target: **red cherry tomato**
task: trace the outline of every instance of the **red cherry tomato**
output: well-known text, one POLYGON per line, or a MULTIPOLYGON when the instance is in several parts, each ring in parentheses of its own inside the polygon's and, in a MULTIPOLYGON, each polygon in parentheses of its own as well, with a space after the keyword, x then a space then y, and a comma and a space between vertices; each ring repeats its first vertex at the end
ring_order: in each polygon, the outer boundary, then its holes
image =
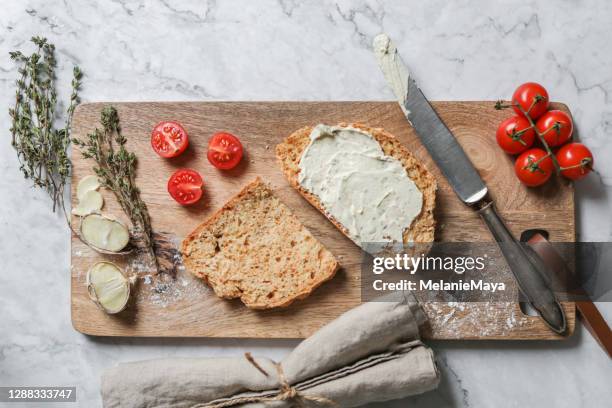
POLYGON ((557 110, 550 110, 540 117, 536 123, 536 128, 540 134, 543 134, 545 140, 549 147, 554 147, 562 145, 570 139, 573 131, 573 124, 569 115, 564 112, 557 110))
POLYGON ((499 126, 497 130, 496 137, 498 145, 507 153, 512 154, 518 154, 526 150, 532 146, 535 138, 535 133, 528 120, 521 116, 514 116, 503 121, 499 126))
POLYGON ((203 196, 203 179, 197 171, 190 169, 180 169, 173 173, 168 182, 167 188, 170 195, 181 205, 190 205, 196 203, 203 196))
POLYGON ((235 136, 229 133, 223 132, 218 132, 213 135, 209 141, 207 157, 210 163, 218 169, 227 170, 234 168, 240 161, 243 155, 243 147, 239 139, 235 136))
POLYGON ((569 143, 560 148, 556 155, 557 160, 561 169, 561 174, 565 177, 571 180, 578 180, 586 176, 592 169, 594 162, 593 156, 590 150, 584 145, 580 143, 569 143))
POLYGON ((187 148, 189 143, 187 133, 183 127, 178 122, 170 121, 164 121, 157 124, 152 131, 151 140, 152 147, 157 154, 165 158, 170 158, 178 156, 187 148))
MULTIPOLYGON (((534 121, 547 111, 549 103, 549 97, 545 88, 538 84, 533 82, 529 82, 521 85, 516 89, 512 97, 512 103, 520 105, 523 111, 527 113, 534 121)), ((523 112, 517 106, 513 106, 513 108, 518 115, 524 116, 523 112)))
POLYGON ((537 148, 533 148, 522 153, 517 159, 515 163, 515 172, 520 181, 526 185, 532 187, 538 186, 545 183, 551 176, 554 169, 554 165, 552 159, 545 150, 537 148))

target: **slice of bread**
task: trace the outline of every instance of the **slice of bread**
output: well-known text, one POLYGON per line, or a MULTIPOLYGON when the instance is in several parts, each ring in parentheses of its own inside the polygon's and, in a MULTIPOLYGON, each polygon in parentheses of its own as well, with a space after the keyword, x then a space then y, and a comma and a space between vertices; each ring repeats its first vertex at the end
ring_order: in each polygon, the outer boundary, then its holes
POLYGON ((284 205, 258 177, 231 199, 211 217, 199 226, 182 241, 181 251, 184 263, 187 269, 196 276, 205 280, 213 289, 217 295, 223 298, 239 298, 248 308, 263 309, 287 306, 297 299, 305 298, 316 288, 334 276, 339 265, 333 255, 310 233, 285 204, 284 205))
MULTIPOLYGON (((435 222, 433 213, 435 205, 435 197, 437 186, 435 178, 399 141, 396 137, 381 128, 373 128, 358 123, 349 125, 342 123, 337 126, 344 127, 350 126, 365 131, 374 137, 379 143, 384 153, 400 161, 409 176, 423 195, 423 203, 421 213, 413 220, 412 225, 403 231, 403 243, 416 242, 421 242, 425 243, 434 241, 435 222)), ((310 134, 313 129, 312 127, 304 127, 291 134, 281 143, 276 146, 276 156, 289 183, 295 188, 314 206, 320 211, 339 229, 350 239, 347 229, 331 216, 323 207, 318 197, 303 188, 298 181, 298 175, 300 171, 299 164, 302 154, 310 142, 310 134)))

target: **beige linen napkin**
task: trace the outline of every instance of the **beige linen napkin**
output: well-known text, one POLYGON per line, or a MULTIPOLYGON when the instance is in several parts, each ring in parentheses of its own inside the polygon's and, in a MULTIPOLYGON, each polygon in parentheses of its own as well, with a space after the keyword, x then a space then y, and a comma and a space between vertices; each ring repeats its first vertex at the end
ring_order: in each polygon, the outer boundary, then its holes
POLYGON ((345 313, 302 342, 279 365, 266 358, 228 358, 164 359, 122 364, 105 372, 102 377, 102 399, 105 408, 145 407, 186 408, 239 406, 274 408, 298 406, 312 407, 331 406, 353 407, 376 401, 384 401, 421 393, 436 388, 439 382, 439 376, 431 350, 419 340, 418 329, 424 320, 423 313, 413 297, 409 296, 400 302, 375 302, 363 304, 345 313))

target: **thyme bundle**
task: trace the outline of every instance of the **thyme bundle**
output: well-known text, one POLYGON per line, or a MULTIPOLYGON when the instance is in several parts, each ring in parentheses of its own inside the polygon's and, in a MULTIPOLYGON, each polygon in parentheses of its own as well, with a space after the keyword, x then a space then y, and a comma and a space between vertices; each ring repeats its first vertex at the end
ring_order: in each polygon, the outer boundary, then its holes
POLYGON ((73 114, 79 101, 78 92, 81 82, 82 74, 78 66, 74 66, 71 84, 72 90, 63 127, 57 129, 54 123, 59 116, 55 83, 55 73, 56 61, 54 53, 55 47, 42 37, 32 37, 30 41, 37 46, 37 50, 28 57, 19 51, 10 52, 10 58, 19 64, 15 104, 9 111, 12 122, 10 130, 12 137, 11 145, 15 148, 20 164, 20 169, 26 179, 32 180, 34 186, 46 190, 53 202, 53 211, 60 206, 69 224, 69 219, 65 208, 64 193, 71 166, 67 151, 70 143, 70 127, 73 114))
POLYGON ((93 132, 88 134, 85 140, 75 138, 71 139, 75 146, 79 147, 84 157, 95 161, 94 171, 98 177, 102 186, 107 188, 113 192, 125 214, 129 217, 133 227, 133 233, 140 248, 149 254, 150 258, 155 262, 155 267, 159 272, 159 262, 156 256, 155 240, 147 207, 140 195, 140 191, 136 185, 135 178, 137 159, 133 152, 129 152, 125 147, 127 140, 121 133, 119 117, 116 109, 111 106, 105 106, 101 113, 102 130, 96 128, 93 132))
POLYGON ((15 106, 8 110, 12 121, 10 130, 12 137, 11 143, 16 150, 21 170, 25 178, 32 181, 34 186, 46 190, 53 203, 53 211, 60 207, 71 230, 87 245, 99 251, 82 237, 72 226, 66 210, 64 195, 72 167, 68 152, 71 141, 82 150, 84 157, 93 159, 96 163, 94 170, 102 185, 114 193, 122 209, 132 222, 134 242, 139 249, 148 253, 159 273, 161 264, 163 271, 175 272, 176 267, 176 250, 168 238, 161 234, 154 234, 147 208, 135 183, 136 156, 125 148, 126 140, 121 133, 117 111, 111 106, 106 107, 101 114, 102 130, 97 129, 84 140, 71 138, 71 123, 75 109, 79 102, 78 92, 81 86, 82 72, 78 66, 73 66, 73 77, 71 81, 71 93, 63 125, 59 128, 55 125, 60 116, 56 87, 55 65, 55 46, 42 37, 35 36, 30 39, 38 48, 28 57, 20 51, 11 52, 10 56, 18 65, 19 77, 16 81, 15 106))

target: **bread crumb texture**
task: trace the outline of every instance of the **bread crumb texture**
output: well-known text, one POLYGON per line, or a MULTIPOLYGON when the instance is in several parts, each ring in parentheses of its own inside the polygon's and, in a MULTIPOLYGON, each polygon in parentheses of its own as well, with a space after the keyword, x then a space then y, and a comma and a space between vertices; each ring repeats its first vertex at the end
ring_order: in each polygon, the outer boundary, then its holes
POLYGON ((221 298, 239 298, 246 306, 256 309, 264 309, 287 306, 297 299, 305 298, 316 288, 334 276, 339 265, 332 254, 308 231, 287 206, 283 204, 258 177, 183 240, 181 251, 186 268, 197 277, 204 279, 221 298))

